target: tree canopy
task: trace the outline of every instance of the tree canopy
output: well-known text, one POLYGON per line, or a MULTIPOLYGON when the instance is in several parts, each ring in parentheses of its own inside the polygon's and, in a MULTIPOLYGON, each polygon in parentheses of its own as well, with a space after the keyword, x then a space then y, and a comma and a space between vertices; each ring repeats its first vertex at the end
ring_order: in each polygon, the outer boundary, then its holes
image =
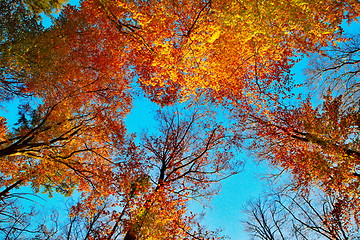
MULTIPOLYGON (((247 1, 204 0, 162 1, 134 0, 82 0, 78 6, 62 5, 65 1, 19 0, 2 0, 0 6, 0 104, 5 107, 9 101, 18 101, 18 122, 13 126, 8 126, 6 113, 0 119, 0 179, 1 217, 20 219, 7 225, 8 220, 0 221, 3 236, 37 235, 41 238, 60 237, 60 233, 45 224, 34 230, 29 230, 26 221, 33 213, 22 214, 17 211, 15 189, 27 186, 51 194, 56 191, 66 196, 80 194, 80 201, 69 209, 69 221, 64 239, 210 239, 222 238, 214 232, 203 229, 196 215, 188 212, 189 199, 202 199, 216 193, 220 181, 238 172, 237 166, 244 164, 242 159, 233 160, 239 147, 249 148, 259 160, 265 160, 289 173, 294 183, 293 189, 301 192, 301 198, 292 198, 295 204, 306 202, 316 215, 327 215, 328 211, 319 212, 312 207, 309 195, 315 185, 327 196, 336 196, 331 209, 341 208, 344 213, 341 220, 352 219, 351 224, 359 224, 357 213, 360 209, 359 193, 360 175, 358 69, 359 36, 343 36, 342 23, 357 21, 360 7, 358 0, 261 0, 247 1), (124 120, 133 108, 133 99, 142 94, 163 108, 159 114, 160 127, 157 134, 146 133, 140 138, 128 131, 124 120), (315 101, 315 91, 304 97, 294 98, 298 85, 292 71, 294 64, 306 57, 316 64, 309 66, 307 83, 322 90, 322 100, 315 101), (40 13, 50 16, 53 22, 47 29, 41 25, 40 13), (181 103, 187 109, 182 113, 168 106, 181 103), (225 122, 216 114, 227 111, 230 117, 225 122), (192 112, 193 106, 209 105, 197 111, 192 112), (59 16, 52 16, 53 10, 59 10, 59 16)), ((252 204, 255 220, 263 211, 263 204, 252 204)), ((252 231, 261 232, 256 224, 250 224, 252 231)), ((278 211, 269 211, 274 220, 278 211)), ((257 224, 268 224, 262 219, 257 224)), ((276 209, 280 204, 272 202, 276 209)))

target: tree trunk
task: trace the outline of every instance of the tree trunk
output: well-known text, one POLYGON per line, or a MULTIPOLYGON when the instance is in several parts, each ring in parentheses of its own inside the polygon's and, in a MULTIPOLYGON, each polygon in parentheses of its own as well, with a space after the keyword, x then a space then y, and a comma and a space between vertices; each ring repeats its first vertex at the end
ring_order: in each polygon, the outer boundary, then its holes
POLYGON ((137 240, 137 237, 135 232, 131 229, 129 230, 128 230, 123 240, 137 240))

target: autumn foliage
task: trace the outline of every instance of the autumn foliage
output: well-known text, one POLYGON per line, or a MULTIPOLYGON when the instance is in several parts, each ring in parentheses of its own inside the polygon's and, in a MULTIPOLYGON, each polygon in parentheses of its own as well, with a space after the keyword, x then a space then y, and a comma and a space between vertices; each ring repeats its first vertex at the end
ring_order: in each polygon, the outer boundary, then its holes
MULTIPOLYGON (((52 14, 64 1, 5 0, 0 3, 0 98, 2 106, 13 99, 19 102, 18 122, 13 127, 6 123, 6 115, 0 118, 0 186, 4 188, 0 195, 4 202, 15 188, 26 186, 52 194, 55 190, 69 197, 75 190, 81 195, 80 202, 71 208, 67 239, 77 239, 74 229, 86 239, 215 239, 216 234, 202 230, 194 215, 187 212, 187 202, 193 198, 202 198, 216 193, 216 183, 235 173, 236 163, 232 162, 234 148, 254 140, 251 146, 258 157, 289 171, 297 183, 296 187, 306 192, 315 183, 327 194, 335 192, 340 196, 337 202, 347 206, 349 216, 360 209, 359 194, 360 166, 358 101, 349 101, 349 94, 357 94, 357 71, 344 71, 344 65, 357 69, 359 61, 357 57, 358 48, 340 48, 353 40, 343 37, 341 23, 357 21, 360 5, 357 0, 268 0, 241 1, 209 0, 158 1, 138 0, 83 0, 78 7, 66 5, 50 27, 44 28, 39 21, 39 13, 52 14), (229 110, 236 123, 230 131, 229 124, 221 124, 213 120, 207 111, 192 113, 183 120, 180 113, 161 114, 159 135, 145 135, 140 139, 127 133, 124 120, 131 110, 133 98, 142 93, 162 107, 181 102, 192 106, 198 103, 216 104, 229 110), (342 91, 347 97, 329 91, 324 97, 324 101, 315 106, 310 99, 300 100, 297 106, 286 105, 295 85, 291 70, 295 63, 303 57, 318 54, 331 64, 324 69, 313 69, 314 78, 321 79, 321 73, 339 69, 346 75, 336 74, 336 82, 351 83, 351 87, 342 91)), ((333 75, 329 74, 326 81, 331 81, 333 75)), ((49 232, 39 231, 45 236, 49 232)))
MULTIPOLYGON (((121 68, 131 68, 145 92, 155 101, 165 105, 180 99, 184 100, 193 95, 208 95, 220 101, 227 99, 239 105, 256 100, 263 94, 269 94, 276 99, 279 89, 288 85, 289 71, 298 55, 316 51, 338 37, 341 32, 339 25, 343 19, 352 20, 357 16, 358 6, 357 1, 347 1, 339 3, 328 2, 278 1, 242 1, 230 4, 226 1, 162 1, 158 4, 151 4, 147 1, 111 1, 95 0, 93 1, 83 1, 80 10, 69 8, 63 12, 66 17, 75 21, 84 21, 85 25, 77 24, 80 28, 86 27, 87 31, 78 30, 75 34, 82 33, 78 37, 96 41, 95 34, 99 33, 105 42, 118 41, 111 55, 118 55, 116 60, 121 62, 121 68)), ((107 63, 117 63, 107 59, 107 63)), ((89 45, 96 46, 98 42, 89 45)))
POLYGON ((273 164, 278 165, 291 172, 297 181, 297 188, 301 188, 306 189, 315 184, 319 186, 326 192, 330 194, 335 193, 340 193, 339 201, 346 201, 347 205, 348 211, 356 211, 359 205, 359 174, 358 170, 359 162, 358 129, 358 125, 359 121, 357 111, 353 111, 341 112, 341 97, 333 99, 327 96, 322 106, 314 109, 309 101, 305 101, 301 107, 289 110, 278 108, 273 114, 266 119, 252 119, 257 122, 253 134, 260 140, 253 143, 252 148, 257 151, 258 159, 267 159, 273 164))

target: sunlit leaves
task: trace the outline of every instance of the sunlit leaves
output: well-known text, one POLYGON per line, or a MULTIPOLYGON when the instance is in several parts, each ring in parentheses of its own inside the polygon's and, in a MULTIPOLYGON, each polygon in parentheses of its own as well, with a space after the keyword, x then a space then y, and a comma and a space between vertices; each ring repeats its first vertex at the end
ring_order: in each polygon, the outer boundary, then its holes
POLYGON ((294 109, 284 109, 278 108, 270 118, 254 118, 254 134, 257 141, 252 145, 260 159, 269 159, 273 164, 278 165, 291 172, 298 184, 299 188, 306 189, 314 184, 318 185, 326 192, 330 194, 334 193, 338 193, 345 202, 354 209, 359 207, 359 175, 356 169, 360 162, 358 135, 359 128, 357 111, 351 111, 342 109, 342 101, 341 97, 333 99, 328 95, 320 108, 313 108, 309 101, 305 101, 302 106, 294 109))

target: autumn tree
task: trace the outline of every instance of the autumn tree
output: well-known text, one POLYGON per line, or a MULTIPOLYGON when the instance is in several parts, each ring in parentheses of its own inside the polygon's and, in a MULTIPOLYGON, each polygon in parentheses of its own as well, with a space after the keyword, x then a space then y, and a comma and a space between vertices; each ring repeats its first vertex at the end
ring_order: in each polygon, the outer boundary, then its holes
POLYGON ((343 204, 337 200, 338 194, 325 195, 318 190, 312 189, 311 193, 281 191, 270 194, 248 203, 245 210, 246 218, 244 222, 247 232, 255 239, 271 240, 280 239, 332 239, 336 240, 355 239, 359 237, 358 233, 359 229, 353 217, 349 219, 343 204))
POLYGON ((290 172, 297 183, 297 188, 305 190, 309 188, 314 184, 318 186, 330 195, 337 194, 338 200, 347 209, 349 216, 354 214, 356 221, 359 221, 356 211, 359 207, 359 147, 358 134, 359 122, 357 109, 342 110, 342 97, 334 98, 327 96, 323 103, 318 107, 314 108, 309 100, 302 103, 301 107, 295 108, 281 108, 279 107, 266 117, 260 118, 252 115, 248 120, 252 122, 251 133, 255 140, 251 146, 258 158, 263 159, 290 172))
POLYGON ((196 113, 183 116, 179 113, 166 112, 159 115, 160 126, 158 134, 145 134, 139 144, 130 143, 128 149, 124 149, 121 155, 116 158, 118 170, 114 176, 114 193, 105 200, 101 197, 96 199, 89 195, 84 198, 81 203, 73 207, 72 211, 74 219, 83 216, 92 218, 97 216, 103 220, 93 222, 97 230, 91 233, 91 238, 122 239, 146 239, 150 238, 173 239, 190 239, 196 235, 201 239, 213 239, 213 233, 204 231, 203 227, 197 228, 198 223, 194 215, 187 213, 187 202, 191 199, 197 199, 211 196, 217 192, 217 184, 223 179, 236 173, 236 168, 232 160, 233 136, 225 131, 223 127, 210 121, 204 113, 196 113), (107 207, 100 211, 96 206, 106 206, 102 204, 107 204, 107 207))
POLYGON ((62 17, 52 28, 44 30, 38 24, 36 15, 28 11, 21 1, 9 1, 1 1, 4 7, 2 14, 2 46, 1 63, 3 91, 1 97, 3 101, 15 98, 21 102, 18 126, 13 130, 6 128, 6 120, 2 117, 1 126, 1 155, 2 159, 1 170, 4 176, 1 184, 6 188, 14 184, 21 185, 31 184, 35 189, 45 188, 49 192, 54 188, 65 194, 70 194, 74 188, 78 186, 84 191, 95 187, 108 189, 104 181, 110 176, 112 165, 111 158, 112 148, 116 145, 121 145, 125 131, 122 120, 129 110, 130 98, 126 81, 115 81, 120 74, 119 65, 102 64, 99 57, 107 51, 113 51, 101 44, 92 45, 93 49, 88 51, 99 51, 98 55, 92 53, 93 59, 88 59, 76 51, 77 41, 71 38, 78 33, 76 27, 85 26, 68 18, 62 17))
MULTIPOLYGON (((171 213, 173 208, 172 202, 185 202, 189 199, 196 198, 213 194, 213 184, 217 183, 221 180, 235 173, 232 169, 232 165, 230 161, 233 156, 231 151, 232 147, 232 137, 222 126, 209 122, 201 122, 205 116, 202 114, 194 114, 182 120, 179 115, 173 115, 163 113, 160 116, 161 124, 160 131, 161 135, 149 137, 145 135, 143 139, 144 144, 143 147, 147 157, 147 163, 151 170, 152 174, 149 174, 150 181, 154 183, 153 188, 141 207, 138 211, 143 208, 145 219, 137 219, 135 223, 130 227, 125 238, 129 235, 130 231, 139 237, 148 217, 150 217, 153 211, 161 211, 155 216, 158 218, 159 213, 163 212, 171 213), (167 203, 165 208, 164 204, 169 197, 174 199, 167 203)), ((145 229, 150 229, 154 232, 154 227, 149 226, 145 229)), ((168 226, 170 222, 165 225, 165 221, 163 226, 168 226)), ((175 214, 181 213, 180 209, 175 214)), ((174 217, 173 221, 178 218, 174 217)))

